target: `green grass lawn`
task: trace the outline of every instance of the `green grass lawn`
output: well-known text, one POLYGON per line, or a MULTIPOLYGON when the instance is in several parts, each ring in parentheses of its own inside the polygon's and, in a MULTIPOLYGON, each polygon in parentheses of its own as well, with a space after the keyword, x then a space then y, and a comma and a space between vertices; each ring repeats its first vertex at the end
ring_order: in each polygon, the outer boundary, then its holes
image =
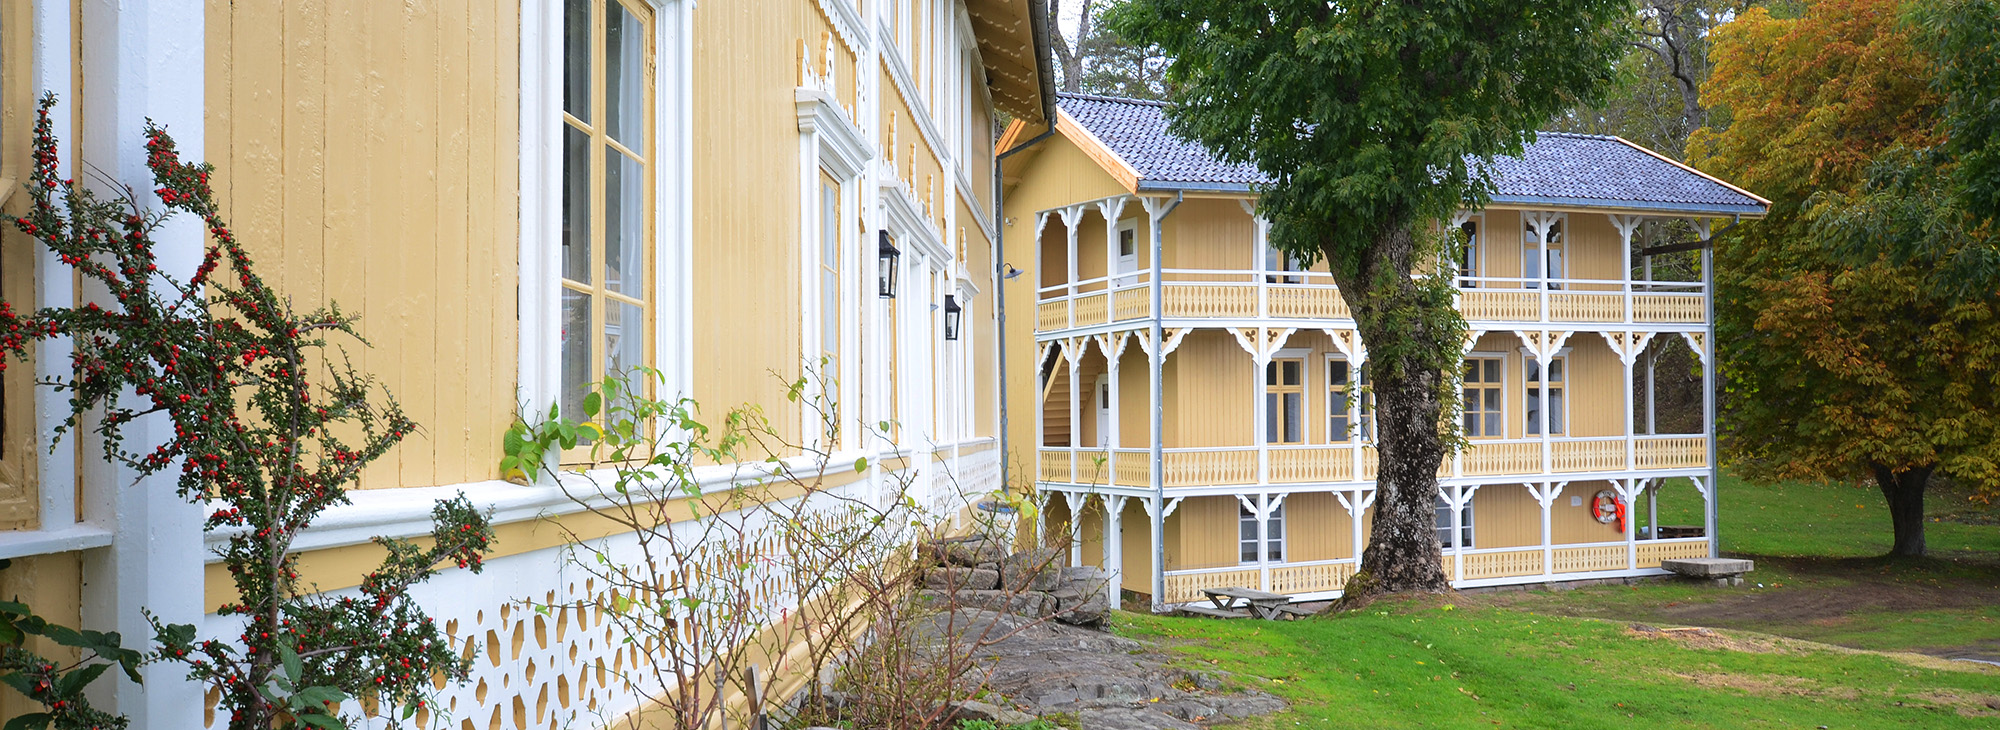
POLYGON ((1459 605, 1421 600, 1378 604, 1364 612, 1292 622, 1232 621, 1120 614, 1114 623, 1120 633, 1169 643, 1189 666, 1232 672, 1239 682, 1281 696, 1294 705, 1289 712, 1248 721, 1243 728, 1652 728, 1991 728, 2000 723, 2000 669, 1944 660, 1857 652, 1754 638, 1645 638, 1627 631, 1625 623, 1536 614, 1518 609, 1459 605), (1705 641, 1737 648, 1705 648, 1705 641))
MULTIPOLYGON (((1883 560, 1892 534, 1879 492, 1842 485, 1785 484, 1766 487, 1726 478, 1721 489, 1721 539, 1724 553, 1755 558, 1758 566, 1744 589, 1671 581, 1577 589, 1476 594, 1381 603, 1363 612, 1285 623, 1118 615, 1118 631, 1167 643, 1189 664, 1223 670, 1294 703, 1293 711, 1245 723, 1244 728, 1484 728, 1489 727, 1586 728, 2000 728, 2000 668, 1917 655, 2000 657, 2000 518, 1959 491, 1935 490, 1928 505, 1927 537, 1933 556, 1923 560, 1883 560), (1719 636, 1682 639, 1629 631, 1632 624, 1720 627, 1719 636)), ((1661 524, 1700 524, 1700 496, 1683 483, 1665 490, 1660 503, 1661 524)))

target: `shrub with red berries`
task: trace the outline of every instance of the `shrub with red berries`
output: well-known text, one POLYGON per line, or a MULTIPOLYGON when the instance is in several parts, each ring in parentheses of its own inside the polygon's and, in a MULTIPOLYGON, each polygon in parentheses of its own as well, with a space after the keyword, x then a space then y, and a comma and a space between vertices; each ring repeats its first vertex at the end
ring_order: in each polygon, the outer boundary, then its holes
POLYGON ((346 491, 364 468, 418 428, 382 387, 352 367, 332 341, 361 342, 351 316, 332 306, 301 315, 256 276, 252 261, 219 216, 209 182, 212 165, 182 162, 167 131, 148 123, 145 142, 159 206, 142 207, 132 191, 105 200, 60 175, 49 115, 53 97, 44 98, 35 131, 30 210, 12 222, 106 292, 103 302, 20 313, 0 302, 0 352, 20 359, 31 341, 63 337, 73 345, 73 375, 43 383, 69 395, 73 414, 56 435, 83 428, 101 436, 107 457, 147 475, 177 470, 180 495, 214 505, 206 529, 229 531, 222 554, 240 598, 220 612, 247 617, 243 634, 230 640, 197 638, 194 627, 156 622, 156 659, 184 663, 193 678, 220 689, 230 728, 324 727, 334 719, 331 701, 295 702, 300 696, 358 698, 382 708, 415 710, 436 675, 462 680, 467 669, 450 642, 408 595, 445 562, 476 571, 493 535, 487 518, 462 497, 437 504, 429 544, 378 537, 389 556, 350 596, 301 591, 292 543, 327 507, 347 502, 346 491), (159 270, 154 236, 166 220, 181 213, 200 218, 208 235, 203 257, 190 278, 179 280, 159 270), (128 443, 127 428, 144 419, 170 420, 174 435, 162 443, 128 443))

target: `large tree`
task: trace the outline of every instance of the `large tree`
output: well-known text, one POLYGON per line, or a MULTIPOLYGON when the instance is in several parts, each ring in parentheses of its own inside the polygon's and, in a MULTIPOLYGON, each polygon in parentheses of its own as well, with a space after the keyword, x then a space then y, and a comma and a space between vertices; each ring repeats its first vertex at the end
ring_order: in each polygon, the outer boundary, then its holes
POLYGON ((1775 202, 1770 217, 1732 232, 1717 248, 1717 323, 1722 372, 1732 393, 1724 402, 1722 451, 1738 472, 1756 481, 1804 478, 1875 482, 1888 504, 1895 535, 1891 555, 1914 556, 1925 553, 1923 504, 1932 475, 1941 471, 1971 482, 1990 496, 2000 489, 2000 301, 1991 288, 1967 297, 1936 285, 1934 262, 1912 258, 1895 245, 1924 230, 1961 245, 1991 236, 1953 212, 1951 145, 1942 144, 1941 105, 1949 95, 1926 48, 1938 46, 1904 19, 1897 0, 1819 0, 1791 19, 1754 9, 1715 34, 1715 71, 1702 96, 1721 122, 1698 131, 1688 144, 1694 163, 1760 191, 1775 202))
POLYGON ((1172 130, 1230 161, 1254 164, 1274 181, 1260 189, 1258 213, 1270 222, 1271 244, 1301 261, 1326 260, 1369 348, 1380 458, 1371 542, 1345 595, 1359 601, 1385 592, 1446 590, 1434 524, 1438 466, 1460 439, 1453 427, 1465 329, 1440 262, 1457 243, 1436 225, 1459 209, 1480 207, 1491 189, 1479 161, 1520 152, 1536 129, 1570 106, 1594 100, 1627 42, 1621 31, 1631 9, 1626 0, 1451 0, 1333 3, 1322 0, 1131 0, 1114 13, 1110 24, 1126 38, 1167 51, 1172 130))

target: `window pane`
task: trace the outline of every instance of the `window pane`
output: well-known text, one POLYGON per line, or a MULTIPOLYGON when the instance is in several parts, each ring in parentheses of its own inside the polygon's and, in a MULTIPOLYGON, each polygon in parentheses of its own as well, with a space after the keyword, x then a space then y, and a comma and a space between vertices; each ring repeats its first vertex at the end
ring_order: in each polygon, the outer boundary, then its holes
POLYGON ((586 123, 590 123, 590 12, 591 0, 566 0, 564 14, 564 109, 586 123))
POLYGON ((636 152, 644 148, 644 60, 648 42, 646 26, 622 4, 614 0, 607 3, 608 11, 605 42, 606 130, 608 135, 636 152))
POLYGON ((642 365, 647 361, 644 355, 646 325, 644 319, 644 310, 639 306, 619 301, 607 301, 604 331, 606 359, 606 375, 626 373, 632 368, 642 365))
POLYGON ((1490 436, 1499 436, 1501 432, 1501 414, 1497 413, 1489 413, 1484 416, 1485 420, 1483 434, 1490 436))
POLYGON ((644 298, 646 289, 644 215, 646 208, 644 166, 622 153, 606 148, 605 206, 606 288, 637 298, 644 298))
POLYGON ((1346 383, 1350 380, 1348 362, 1335 360, 1329 362, 1329 384, 1335 386, 1346 383))
POLYGON ((1474 412, 1468 412, 1463 415, 1463 429, 1468 437, 1482 435, 1477 431, 1478 419, 1478 415, 1474 412))
POLYGON ((1284 397, 1285 423, 1285 443, 1302 443, 1302 422, 1303 410, 1301 401, 1303 393, 1285 393, 1284 397))
POLYGON ((562 277, 587 285, 594 281, 590 266, 591 215, 590 210, 590 135, 571 126, 565 125, 563 172, 563 198, 562 277))
POLYGON ((1278 382, 1277 377, 1277 362, 1267 363, 1266 378, 1266 385, 1276 385, 1278 382))
POLYGON ((1328 438, 1329 441, 1341 441, 1350 438, 1348 417, 1344 415, 1337 415, 1330 418, 1328 438))
POLYGON ((1554 383, 1561 383, 1564 379, 1563 365, 1564 361, 1561 359, 1557 359, 1550 363, 1550 380, 1554 383))
POLYGON ((1550 410, 1549 417, 1551 434, 1564 434, 1563 411, 1562 389, 1552 389, 1550 393, 1550 410))
POLYGON ((1484 410, 1496 412, 1500 410, 1500 390, 1497 388, 1488 388, 1484 390, 1484 410))
POLYGON ((1276 443, 1278 435, 1277 394, 1266 393, 1266 442, 1276 443))
POLYGON ((1289 360, 1282 363, 1283 384, 1288 385, 1298 385, 1301 381, 1301 361, 1289 360))
POLYGON ((1484 382, 1493 383, 1498 383, 1501 381, 1500 370, 1500 361, 1496 359, 1488 359, 1483 361, 1485 372, 1484 382))
POLYGON ((592 380, 590 348, 593 330, 590 314, 590 296, 567 288, 563 288, 561 302, 561 410, 564 417, 579 421, 584 420, 582 402, 592 380))

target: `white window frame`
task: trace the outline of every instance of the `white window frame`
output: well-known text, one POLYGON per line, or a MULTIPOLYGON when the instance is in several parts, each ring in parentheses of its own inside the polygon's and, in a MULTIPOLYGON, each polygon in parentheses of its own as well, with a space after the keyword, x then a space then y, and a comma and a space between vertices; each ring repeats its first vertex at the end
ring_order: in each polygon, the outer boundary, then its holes
POLYGON ((1465 288, 1478 288, 1480 283, 1475 280, 1489 274, 1485 261, 1489 234, 1483 212, 1467 215, 1453 231, 1462 230, 1462 226, 1467 223, 1474 224, 1476 233, 1468 244, 1467 256, 1461 258, 1460 264, 1471 263, 1471 271, 1468 275, 1461 267, 1460 278, 1470 277, 1476 281, 1462 281, 1461 286, 1465 288))
MULTIPOLYGON (((863 352, 863 330, 872 328, 872 310, 862 303, 875 298, 877 268, 874 253, 874 230, 860 225, 866 218, 863 174, 875 154, 873 147, 834 97, 818 89, 799 87, 794 92, 799 134, 800 206, 801 213, 799 295, 801 304, 800 353, 814 353, 802 359, 801 365, 815 364, 822 349, 820 341, 821 173, 825 173, 840 185, 842 218, 840 247, 843 283, 851 289, 838 299, 844 310, 840 349, 842 359, 833 378, 839 391, 830 399, 842 404, 838 431, 840 443, 826 444, 818 435, 808 436, 810 447, 829 453, 845 453, 865 448, 860 428, 875 421, 863 409, 872 406, 860 395, 866 387, 864 364, 875 361, 874 353, 863 352)), ((818 382, 813 382, 799 405, 802 423, 809 423, 820 417, 812 403, 827 397, 818 382)))
POLYGON ((1284 564, 1288 556, 1287 551, 1283 495, 1242 495, 1238 497, 1238 565, 1284 564), (1242 560, 1242 547, 1253 542, 1256 546, 1256 560, 1248 561, 1242 560), (1244 540, 1241 533, 1246 522, 1257 527, 1257 538, 1244 540), (1269 516, 1262 519, 1253 514, 1246 514, 1253 509, 1243 503, 1244 499, 1254 503, 1259 511, 1269 511, 1269 516), (1274 525, 1277 537, 1271 537, 1274 525), (1275 549, 1276 559, 1270 557, 1275 549))
MULTIPOLYGON (((1521 236, 1523 269, 1521 273, 1524 289, 1537 290, 1541 288, 1539 282, 1544 276, 1530 276, 1525 263, 1534 260, 1539 268, 1547 268, 1548 260, 1542 256, 1543 245, 1529 242, 1526 234, 1533 231, 1523 215, 1521 222, 1521 236)), ((1570 229, 1567 212, 1556 212, 1557 222, 1555 227, 1558 231, 1559 241, 1549 247, 1558 254, 1562 271, 1560 276, 1546 277, 1550 283, 1549 290, 1558 291, 1563 289, 1561 282, 1566 279, 1571 269, 1571 262, 1567 254, 1570 229)))
MULTIPOLYGON (((1256 425, 1256 445, 1272 447, 1303 446, 1312 443, 1309 437, 1311 426, 1310 406, 1312 391, 1311 352, 1310 348, 1283 348, 1273 353, 1257 371, 1258 398, 1266 402, 1265 421, 1256 425), (1300 441, 1296 443, 1273 442, 1268 440, 1270 419, 1274 417, 1268 406, 1270 392, 1267 377, 1267 368, 1281 360, 1296 360, 1300 362, 1300 441)), ((1278 424, 1282 433, 1282 421, 1278 424)))
POLYGON ((1441 489, 1435 509, 1438 519, 1434 527, 1441 544, 1448 549, 1476 549, 1476 539, 1474 529, 1475 522, 1473 518, 1473 500, 1467 499, 1465 505, 1460 510, 1460 533, 1457 537, 1465 543, 1461 545, 1446 544, 1443 537, 1451 532, 1450 516, 1450 502, 1441 489))
MULTIPOLYGON (((1496 436, 1479 436, 1476 440, 1502 440, 1510 438, 1507 426, 1510 420, 1507 415, 1511 412, 1511 394, 1512 388, 1508 387, 1511 366, 1509 353, 1502 351, 1473 351, 1463 355, 1457 377, 1462 396, 1463 382, 1464 360, 1483 359, 1497 359, 1500 363, 1500 377, 1498 388, 1501 393, 1500 413, 1501 417, 1501 433, 1496 436)), ((1465 403, 1460 403, 1461 427, 1465 403)))
POLYGON ((1359 392, 1363 386, 1361 375, 1361 364, 1356 363, 1343 353, 1331 352, 1325 355, 1322 372, 1327 380, 1321 389, 1326 395, 1325 421, 1328 428, 1325 444, 1352 444, 1357 438, 1363 443, 1374 443, 1373 429, 1374 421, 1372 414, 1364 420, 1361 413, 1365 394, 1359 398, 1349 397, 1344 403, 1347 407, 1344 415, 1349 421, 1352 434, 1336 440, 1331 432, 1331 420, 1335 413, 1336 404, 1332 398, 1331 365, 1334 361, 1348 364, 1349 377, 1345 385, 1345 392, 1352 394, 1359 392))
MULTIPOLYGON (((563 24, 561 0, 523 0, 521 20, 520 109, 519 397, 530 413, 543 413, 561 394, 560 330, 561 270, 560 254, 562 143, 563 24)), ((692 392, 692 254, 691 135, 692 45, 689 41, 694 0, 636 0, 652 9, 655 38, 655 111, 653 289, 650 293, 655 323, 653 362, 664 378, 656 397, 672 399, 692 392)))
POLYGON ((1122 247, 1123 237, 1128 233, 1132 234, 1133 252, 1128 256, 1121 252, 1115 255, 1116 272, 1113 287, 1135 284, 1138 278, 1138 252, 1141 244, 1138 232, 1138 218, 1134 217, 1120 220, 1116 227, 1118 239, 1111 244, 1122 247))
MULTIPOLYGON (((1572 353, 1573 347, 1564 347, 1559 349, 1550 361, 1563 360, 1564 380, 1560 382, 1563 389, 1561 422, 1563 432, 1550 434, 1554 438, 1566 438, 1571 436, 1569 429, 1573 426, 1570 387, 1574 381, 1571 367, 1567 361, 1572 353)), ((1526 380, 1529 365, 1533 364, 1534 356, 1529 348, 1523 347, 1519 350, 1523 359, 1523 388, 1524 406, 1522 415, 1523 437, 1530 438, 1540 438, 1542 434, 1529 432, 1529 428, 1539 425, 1528 420, 1526 407, 1526 397, 1530 391, 1537 389, 1526 380)), ((1503 405, 1507 396, 1503 392, 1503 405)))

